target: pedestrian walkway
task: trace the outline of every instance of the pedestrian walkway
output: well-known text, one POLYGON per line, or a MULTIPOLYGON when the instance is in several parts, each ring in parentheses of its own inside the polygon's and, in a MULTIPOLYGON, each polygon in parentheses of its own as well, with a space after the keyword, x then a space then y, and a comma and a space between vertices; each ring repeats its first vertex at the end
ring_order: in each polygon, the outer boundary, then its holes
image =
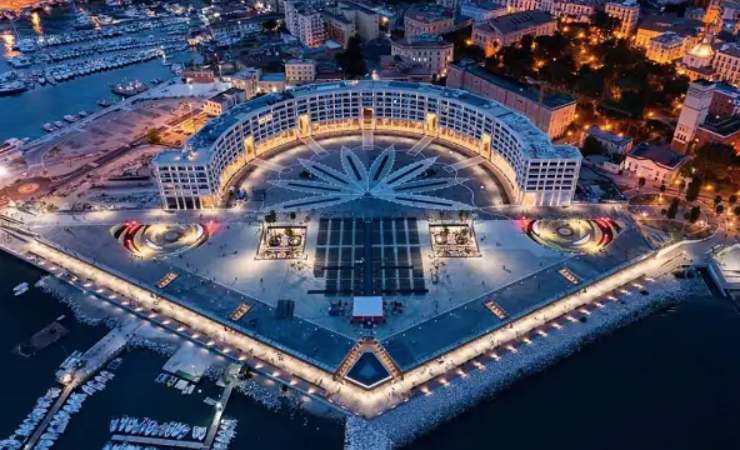
POLYGON ((115 442, 124 442, 132 444, 150 445, 154 445, 169 448, 185 448, 194 449, 209 448, 203 446, 203 444, 199 442, 179 440, 158 438, 144 436, 122 435, 117 434, 112 436, 111 440, 115 442))
POLYGON ((362 148, 365 150, 369 150, 373 148, 374 142, 374 135, 372 131, 370 130, 363 130, 362 135, 362 148))
POLYGON ((423 138, 416 142, 412 148, 407 152, 412 156, 416 156, 429 146, 434 139, 432 136, 424 136, 423 138))
POLYGON ((283 171, 286 167, 278 163, 277 163, 259 158, 256 158, 253 162, 253 164, 260 168, 264 168, 264 169, 273 171, 279 173, 283 171))
POLYGON ((225 388, 219 401, 217 404, 214 416, 203 445, 203 449, 210 449, 213 443, 219 428, 223 414, 233 390, 238 383, 237 375, 242 366, 238 364, 230 364, 227 374, 228 379, 225 388))
POLYGON ((318 156, 323 156, 328 154, 327 150, 320 145, 316 140, 309 136, 302 138, 302 142, 311 150, 318 156))
POLYGON ((478 165, 485 162, 484 158, 480 156, 476 156, 469 158, 465 159, 451 165, 450 167, 456 171, 478 165))

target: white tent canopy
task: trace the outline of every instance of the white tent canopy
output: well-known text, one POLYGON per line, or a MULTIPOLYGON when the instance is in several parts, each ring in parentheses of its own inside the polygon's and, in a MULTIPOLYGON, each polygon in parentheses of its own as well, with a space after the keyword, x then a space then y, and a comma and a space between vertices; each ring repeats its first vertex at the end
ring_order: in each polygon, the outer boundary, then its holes
POLYGON ((352 314, 353 318, 370 318, 383 317, 383 301, 381 296, 356 296, 353 300, 353 305, 352 314))

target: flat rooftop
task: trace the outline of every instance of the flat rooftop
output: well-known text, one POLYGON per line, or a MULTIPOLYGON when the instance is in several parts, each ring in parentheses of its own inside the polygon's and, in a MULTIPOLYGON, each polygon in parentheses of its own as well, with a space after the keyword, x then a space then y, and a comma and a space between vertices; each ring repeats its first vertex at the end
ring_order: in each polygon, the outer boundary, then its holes
POLYGON ((640 159, 648 159, 660 165, 670 169, 675 169, 688 157, 671 149, 669 145, 656 145, 645 143, 641 143, 632 149, 627 155, 640 159))
MULTIPOLYGON (((535 87, 518 81, 510 77, 490 72, 483 67, 476 63, 460 63, 455 66, 486 81, 491 83, 508 91, 517 93, 533 101, 539 102, 539 90, 535 87)), ((544 106, 554 109, 570 105, 576 102, 574 97, 563 93, 552 93, 543 96, 542 102, 544 106)))
POLYGON ((443 6, 436 4, 422 4, 424 5, 411 6, 406 12, 404 16, 406 18, 410 18, 416 21, 429 23, 446 20, 453 20, 454 16, 453 11, 443 6))
POLYGON ((522 11, 497 17, 489 20, 485 25, 504 34, 520 31, 552 22, 555 22, 555 18, 549 14, 541 11, 522 11))

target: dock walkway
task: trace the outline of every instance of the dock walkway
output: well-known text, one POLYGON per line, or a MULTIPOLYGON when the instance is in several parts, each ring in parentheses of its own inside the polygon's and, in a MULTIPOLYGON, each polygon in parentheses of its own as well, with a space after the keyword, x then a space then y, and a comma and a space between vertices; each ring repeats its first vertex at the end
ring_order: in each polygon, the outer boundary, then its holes
POLYGON ((44 433, 50 422, 54 416, 64 405, 71 394, 76 388, 79 385, 73 383, 66 386, 54 404, 49 410, 47 414, 40 423, 23 448, 27 450, 33 449, 43 433, 44 433))
POLYGON ((111 437, 111 440, 117 442, 124 442, 134 444, 149 445, 153 445, 170 448, 171 447, 194 449, 199 449, 203 448, 203 443, 199 442, 191 441, 168 439, 143 436, 124 435, 116 434, 111 437))
POLYGON ((23 448, 27 450, 33 449, 40 438, 57 412, 63 407, 71 393, 111 359, 118 355, 125 346, 137 328, 141 326, 142 322, 137 320, 130 322, 119 328, 115 328, 94 345, 83 355, 82 360, 84 365, 72 373, 71 379, 44 418, 40 423, 23 448))
MULTIPOLYGON (((233 375, 229 375, 229 378, 226 384, 225 388, 217 405, 213 420, 208 430, 208 432, 203 444, 202 443, 202 448, 206 450, 211 448, 217 434, 223 413, 226 408, 229 399, 234 388, 239 382, 237 377, 233 375)), ((240 366, 232 364, 230 367, 235 373, 238 373, 240 366)))

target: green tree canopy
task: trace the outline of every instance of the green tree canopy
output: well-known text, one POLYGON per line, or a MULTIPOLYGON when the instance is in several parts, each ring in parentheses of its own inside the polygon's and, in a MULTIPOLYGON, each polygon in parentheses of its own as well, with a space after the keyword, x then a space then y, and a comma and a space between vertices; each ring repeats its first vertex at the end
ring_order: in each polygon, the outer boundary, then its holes
POLYGON ((667 212, 667 217, 674 220, 677 214, 679 205, 679 199, 674 197, 671 201, 670 205, 667 212))
POLYGON ((584 144, 581 148, 581 152, 584 156, 593 155, 601 155, 607 152, 604 147, 594 136, 589 136, 584 140, 584 144))
POLYGON ((689 214, 688 221, 693 224, 694 223, 699 219, 701 212, 700 207, 698 206, 693 206, 689 212, 689 214))
POLYGON ((352 36, 349 41, 347 49, 343 52, 336 55, 336 61, 342 68, 346 76, 352 79, 356 79, 364 77, 367 73, 367 68, 361 42, 357 36, 352 36))
POLYGON ((727 179, 731 170, 740 166, 740 158, 736 155, 735 150, 732 145, 716 143, 707 143, 698 148, 695 152, 695 158, 691 161, 690 166, 703 176, 720 181, 727 179))
POLYGON ((703 179, 699 176, 697 176, 692 179, 687 188, 686 195, 686 200, 690 202, 695 201, 698 197, 703 179))

